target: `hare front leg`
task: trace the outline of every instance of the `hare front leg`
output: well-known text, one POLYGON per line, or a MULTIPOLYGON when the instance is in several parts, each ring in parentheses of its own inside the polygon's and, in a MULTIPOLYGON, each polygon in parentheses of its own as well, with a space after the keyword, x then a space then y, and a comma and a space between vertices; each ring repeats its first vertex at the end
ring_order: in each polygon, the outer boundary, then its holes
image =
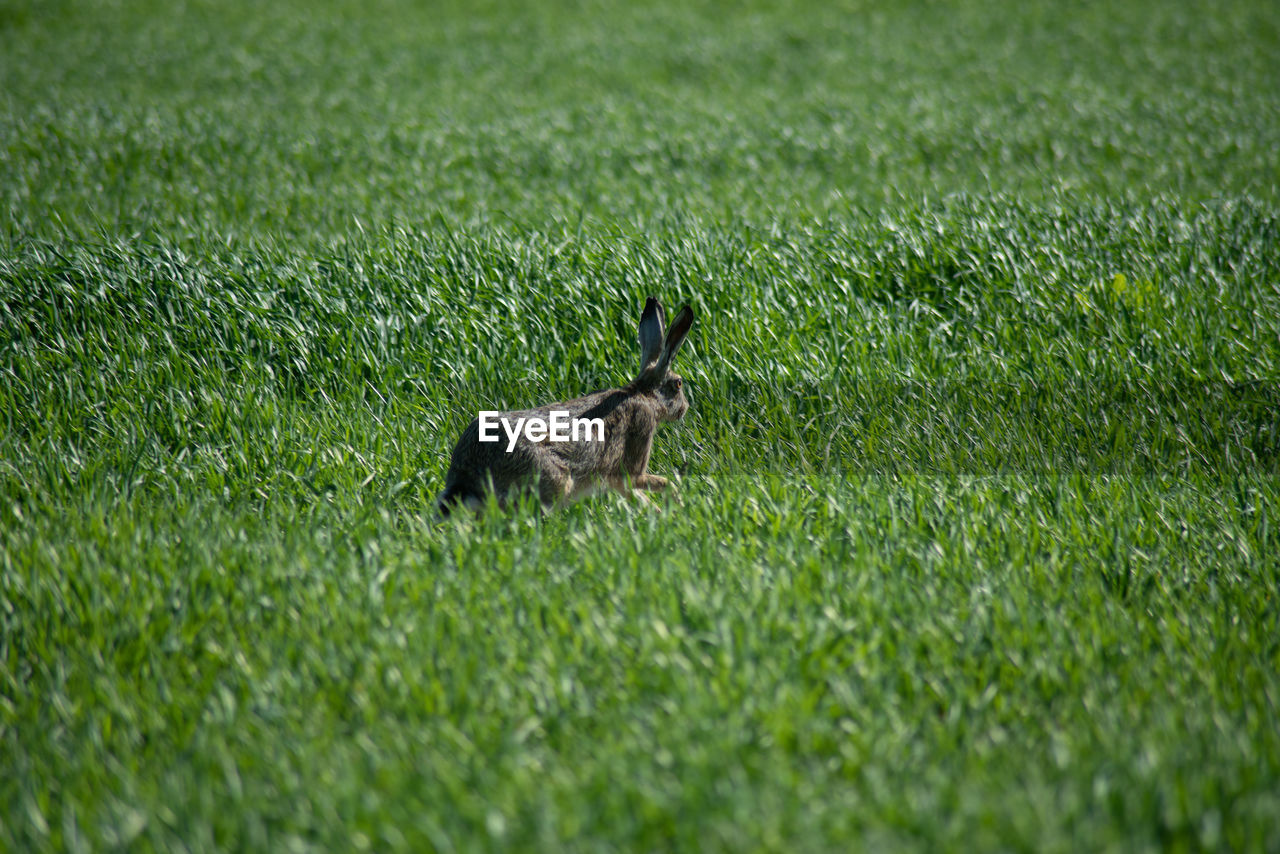
POLYGON ((644 475, 633 481, 628 475, 608 477, 608 484, 613 490, 627 498, 633 498, 641 505, 652 508, 661 513, 661 508, 654 504, 645 493, 641 484, 644 475))
POLYGON ((643 473, 635 481, 635 487, 651 491, 660 491, 666 489, 670 486, 670 481, 664 477, 648 473, 643 473))
POLYGON ((680 492, 675 481, 665 477, 648 473, 644 473, 638 478, 636 484, 639 488, 654 492, 663 492, 672 497, 676 502, 681 502, 680 492))
POLYGON ((681 501, 680 493, 675 482, 668 478, 654 474, 644 473, 637 481, 637 487, 653 492, 663 492, 679 502, 681 501))

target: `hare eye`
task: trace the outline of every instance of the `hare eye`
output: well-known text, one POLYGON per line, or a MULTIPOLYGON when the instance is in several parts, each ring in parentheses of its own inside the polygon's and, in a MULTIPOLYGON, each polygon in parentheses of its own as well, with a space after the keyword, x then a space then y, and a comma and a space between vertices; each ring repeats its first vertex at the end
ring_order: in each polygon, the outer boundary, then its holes
POLYGON ((674 386, 676 390, 682 389, 682 379, 676 378, 674 381, 674 386))

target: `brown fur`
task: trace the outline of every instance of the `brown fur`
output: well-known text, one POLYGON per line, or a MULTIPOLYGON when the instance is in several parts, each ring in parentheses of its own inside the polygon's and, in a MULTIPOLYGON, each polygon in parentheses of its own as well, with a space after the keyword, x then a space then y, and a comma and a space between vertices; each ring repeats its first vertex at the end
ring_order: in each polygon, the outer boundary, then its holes
POLYGON ((601 418, 604 423, 604 441, 531 442, 522 434, 509 454, 505 431, 499 430, 500 442, 479 442, 479 418, 472 420, 455 445, 440 502, 441 511, 447 514, 458 501, 477 506, 491 490, 503 505, 515 490, 535 487, 544 507, 559 505, 605 486, 647 503, 645 492, 669 488, 668 479, 647 472, 654 433, 659 423, 682 419, 688 408, 680 377, 670 370, 671 361, 691 327, 694 312, 686 304, 662 339, 665 313, 656 299, 649 297, 640 321, 641 370, 629 385, 526 410, 500 413, 511 421, 532 416, 549 420, 551 411, 567 411, 570 418, 601 418))

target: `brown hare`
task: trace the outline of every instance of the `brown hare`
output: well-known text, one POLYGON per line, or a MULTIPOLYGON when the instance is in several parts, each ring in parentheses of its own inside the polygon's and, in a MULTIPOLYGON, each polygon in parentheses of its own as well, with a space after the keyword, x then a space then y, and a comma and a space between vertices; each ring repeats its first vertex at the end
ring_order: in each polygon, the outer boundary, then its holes
POLYGON ((644 492, 668 489, 668 479, 647 472, 654 433, 659 422, 680 420, 689 408, 680 377, 669 368, 690 330, 695 315, 688 305, 683 306, 664 336, 665 313, 661 304, 651 296, 646 302, 639 322, 640 370, 631 384, 521 411, 483 413, 465 428, 453 451, 438 507, 445 516, 460 503, 474 508, 482 505, 486 494, 492 491, 502 505, 515 489, 534 487, 544 508, 562 504, 606 486, 648 504, 644 492))

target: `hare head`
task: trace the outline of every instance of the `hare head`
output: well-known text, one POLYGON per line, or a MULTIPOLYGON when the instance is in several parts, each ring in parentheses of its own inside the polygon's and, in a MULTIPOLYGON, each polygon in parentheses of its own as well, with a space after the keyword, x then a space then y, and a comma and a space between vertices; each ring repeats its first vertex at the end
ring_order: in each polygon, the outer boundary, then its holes
POLYGON ((641 394, 651 395, 655 402, 654 410, 660 421, 675 421, 683 417, 688 410, 688 402, 684 394, 682 378, 671 370, 671 362, 689 333, 694 317, 692 309, 687 305, 683 306, 670 327, 666 329, 665 312, 660 302, 650 296, 646 302, 639 325, 639 340, 641 352, 640 370, 630 388, 641 394))

